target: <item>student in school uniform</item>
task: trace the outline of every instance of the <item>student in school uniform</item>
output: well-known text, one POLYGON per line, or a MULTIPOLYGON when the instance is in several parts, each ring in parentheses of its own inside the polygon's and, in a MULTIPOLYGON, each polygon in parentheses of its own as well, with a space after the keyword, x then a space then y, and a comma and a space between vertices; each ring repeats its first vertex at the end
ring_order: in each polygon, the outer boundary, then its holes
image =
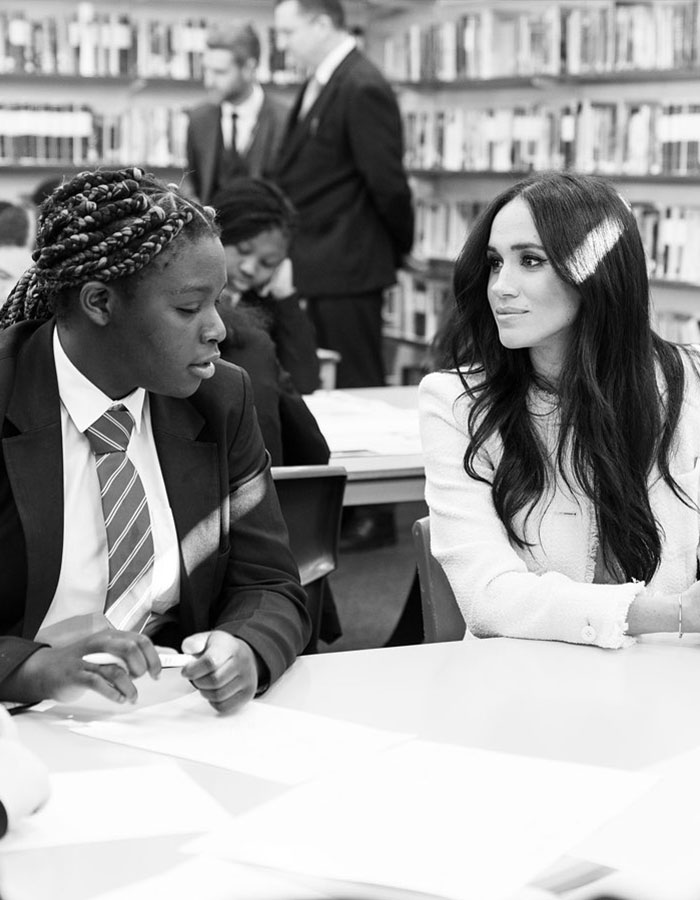
POLYGON ((309 641, 310 625, 254 410, 249 378, 240 369, 220 361, 217 343, 225 332, 215 304, 226 282, 224 253, 212 210, 186 198, 175 188, 135 169, 83 171, 54 192, 42 208, 33 265, 21 278, 0 312, 0 570, 3 574, 0 613, 0 700, 24 702, 68 698, 87 687, 117 702, 135 700, 134 678, 161 670, 156 645, 179 648, 196 656, 181 672, 218 711, 234 709, 277 679, 309 641), (99 665, 83 658, 97 652, 114 654, 122 664, 99 665))
POLYGON ((187 156, 189 175, 195 193, 202 203, 211 203, 214 195, 236 177, 241 175, 262 176, 270 174, 280 143, 287 114, 286 107, 263 90, 257 79, 257 70, 261 53, 259 37, 251 24, 234 23, 213 27, 208 33, 205 57, 205 82, 212 92, 211 100, 190 110, 187 137, 187 156))

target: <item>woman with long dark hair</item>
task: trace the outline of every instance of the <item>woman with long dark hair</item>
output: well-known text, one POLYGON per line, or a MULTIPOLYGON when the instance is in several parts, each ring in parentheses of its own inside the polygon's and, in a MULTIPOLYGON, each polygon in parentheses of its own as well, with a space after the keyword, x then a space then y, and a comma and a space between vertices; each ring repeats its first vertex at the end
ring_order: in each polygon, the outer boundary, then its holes
POLYGON ((439 371, 426 376, 421 385, 421 427, 425 453, 432 550, 445 569, 470 632, 478 636, 500 635, 622 647, 643 633, 700 631, 700 588, 696 582, 700 536, 698 493, 700 470, 700 389, 695 352, 660 339, 652 330, 646 260, 633 212, 605 179, 566 173, 543 173, 521 181, 494 198, 472 230, 457 262, 454 275, 455 308, 439 342, 439 371))

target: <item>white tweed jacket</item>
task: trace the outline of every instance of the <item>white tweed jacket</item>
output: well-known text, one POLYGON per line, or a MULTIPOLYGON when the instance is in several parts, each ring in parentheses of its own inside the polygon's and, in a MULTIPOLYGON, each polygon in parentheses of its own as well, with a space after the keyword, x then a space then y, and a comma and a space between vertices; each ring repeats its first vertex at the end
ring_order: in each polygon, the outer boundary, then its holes
MULTIPOLYGON (((430 511, 432 552, 442 565, 451 584, 470 633, 479 637, 494 636, 557 640, 618 649, 635 642, 625 634, 627 610, 644 583, 593 584, 598 541, 593 503, 580 491, 569 491, 561 482, 539 502, 529 517, 519 516, 514 525, 532 546, 523 550, 511 543, 493 505, 490 485, 471 478, 464 472, 463 461, 467 445, 467 417, 471 403, 456 372, 439 372, 424 377, 419 390, 420 425, 426 468, 426 500, 430 511)), ((700 515, 677 498, 656 471, 651 474, 649 485, 651 508, 662 530, 662 562, 647 588, 662 594, 684 591, 696 580, 700 534, 700 515)), ((694 501, 700 504, 700 385, 694 372, 686 365, 686 393, 670 467, 672 476, 694 501)), ((530 396, 530 406, 547 447, 553 448, 558 425, 558 412, 548 395, 534 390, 530 396)), ((503 452, 497 436, 484 445, 478 461, 479 471, 490 479, 503 452)))

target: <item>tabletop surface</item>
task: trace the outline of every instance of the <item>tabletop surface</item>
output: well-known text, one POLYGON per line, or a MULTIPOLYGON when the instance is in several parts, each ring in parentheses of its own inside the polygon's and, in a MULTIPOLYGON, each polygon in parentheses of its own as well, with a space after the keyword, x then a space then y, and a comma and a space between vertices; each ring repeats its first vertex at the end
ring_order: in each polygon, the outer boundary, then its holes
MULTIPOLYGON (((432 741, 556 760, 635 771, 700 746, 700 717, 696 715, 700 644, 692 638, 679 642, 660 636, 618 652, 562 643, 495 639, 359 651, 302 657, 258 703, 284 707, 392 731, 406 731, 432 741)), ((126 878, 148 877, 177 854, 177 839, 150 839, 146 853, 141 842, 108 843, 91 846, 88 867, 81 846, 2 854, 0 844, 0 869, 7 880, 9 900, 78 899, 94 896, 97 873, 115 888, 126 878), (115 866, 116 851, 123 863, 115 866)), ((49 763, 52 772, 132 765, 164 758, 151 753, 78 735, 66 729, 66 714, 80 720, 81 710, 58 707, 50 711, 25 713, 15 718, 23 741, 49 763)), ((232 813, 244 812, 279 794, 281 787, 265 780, 182 760, 179 764, 232 813)), ((140 682, 143 705, 184 694, 189 688, 175 672, 167 672, 160 683, 140 682)))

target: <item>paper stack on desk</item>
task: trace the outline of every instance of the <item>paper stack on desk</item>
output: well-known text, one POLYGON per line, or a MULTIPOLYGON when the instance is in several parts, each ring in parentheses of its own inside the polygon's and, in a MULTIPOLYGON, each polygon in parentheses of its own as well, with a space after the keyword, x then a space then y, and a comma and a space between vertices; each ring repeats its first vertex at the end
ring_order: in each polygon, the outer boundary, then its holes
POLYGON ((421 454, 417 408, 403 409, 380 400, 360 398, 341 392, 318 391, 313 394, 304 396, 305 401, 317 420, 334 456, 373 454, 404 455, 421 454))
POLYGON ((298 787, 236 818, 234 824, 220 834, 197 839, 185 849, 317 878, 337 880, 339 896, 397 896, 397 891, 420 892, 432 898, 503 900, 525 884, 590 831, 640 796, 654 782, 651 776, 414 740, 392 747, 341 772, 298 787))
POLYGON ((70 729, 80 734, 248 774, 272 781, 290 785, 301 783, 335 768, 345 768, 387 747, 407 739, 407 735, 368 727, 260 702, 251 702, 231 715, 221 716, 196 692, 181 698, 88 724, 75 724, 70 729))

